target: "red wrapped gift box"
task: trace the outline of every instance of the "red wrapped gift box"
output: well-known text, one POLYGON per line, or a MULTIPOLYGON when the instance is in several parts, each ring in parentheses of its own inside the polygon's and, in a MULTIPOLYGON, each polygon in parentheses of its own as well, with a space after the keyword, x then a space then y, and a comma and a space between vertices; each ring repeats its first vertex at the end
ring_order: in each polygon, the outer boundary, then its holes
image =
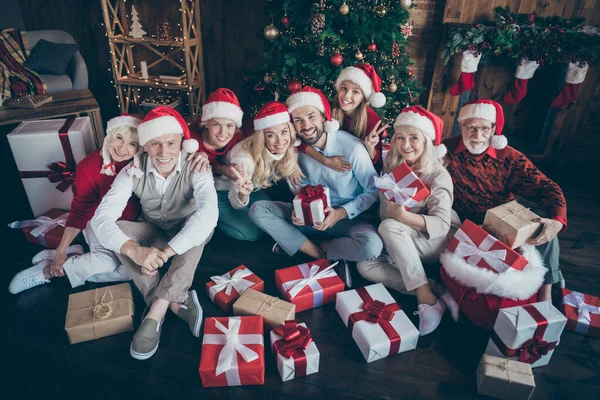
POLYGON ((263 320, 261 316, 236 317, 206 318, 205 324, 201 358, 199 369, 200 376, 203 387, 213 387, 251 385, 263 385, 265 372, 264 353, 263 320))
POLYGON ((568 319, 565 329, 589 336, 600 338, 600 298, 586 294, 566 289, 561 289, 562 295, 562 312, 568 319))
POLYGON ((320 306, 335 301, 336 293, 343 291, 345 285, 333 269, 334 264, 330 265, 328 260, 324 259, 318 260, 274 271, 275 275, 276 285, 281 295, 288 301, 296 305, 296 313, 320 306))
POLYGON ((52 249, 56 249, 59 245, 63 235, 68 214, 68 212, 56 209, 52 209, 34 220, 16 221, 7 226, 17 229, 22 229, 25 235, 27 241, 52 249))
POLYGON ((221 308, 224 312, 232 312, 233 303, 237 300, 244 291, 250 288, 260 292, 264 292, 264 282, 248 268, 242 264, 223 275, 211 276, 211 281, 206 284, 207 292, 211 300, 221 308))
POLYGON ((469 264, 488 269, 501 274, 511 268, 518 270, 522 270, 527 266, 528 262, 524 257, 512 249, 489 234, 470 220, 465 220, 461 226, 447 244, 447 248, 452 252, 464 258, 469 264))
POLYGON ((380 177, 375 177, 375 186, 378 187, 383 194, 388 200, 392 200, 401 205, 404 205, 407 210, 413 207, 430 195, 430 191, 417 176, 407 164, 403 162, 393 171, 380 177))
POLYGON ((330 198, 329 189, 320 185, 315 186, 305 185, 299 189, 292 201, 296 217, 303 221, 307 225, 311 226, 324 221, 326 217, 325 210, 331 205, 330 198))

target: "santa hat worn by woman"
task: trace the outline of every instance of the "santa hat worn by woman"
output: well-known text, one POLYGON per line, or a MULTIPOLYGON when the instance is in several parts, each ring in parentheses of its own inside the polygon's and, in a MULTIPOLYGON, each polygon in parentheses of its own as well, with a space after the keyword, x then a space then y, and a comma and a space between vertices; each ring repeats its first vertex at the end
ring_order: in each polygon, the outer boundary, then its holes
MULTIPOLYGON (((104 140, 105 144, 109 143, 113 138, 119 128, 124 127, 137 128, 141 121, 137 117, 127 114, 123 114, 119 116, 111 119, 107 123, 106 136, 104 140)), ((116 176, 115 164, 110 154, 108 145, 102 145, 102 154, 103 164, 100 173, 109 176, 116 176)))
POLYGON ((264 104, 260 109, 254 119, 254 131, 264 130, 277 125, 291 121, 291 118, 287 108, 283 103, 273 101, 264 104))
POLYGON ((306 86, 301 89, 291 94, 286 101, 286 105, 290 114, 296 109, 305 106, 310 106, 314 107, 322 113, 327 121, 324 124, 324 128, 326 132, 331 133, 338 131, 340 127, 339 121, 332 119, 331 112, 331 108, 329 102, 323 93, 319 90, 310 86, 306 86))
POLYGON ((237 96, 231 90, 224 88, 220 88, 209 94, 207 101, 202 107, 201 122, 206 122, 214 118, 225 118, 233 120, 239 129, 242 125, 243 112, 240 106, 237 96))
POLYGON ((504 125, 504 116, 502 106, 498 103, 492 100, 486 100, 483 99, 479 100, 468 102, 461 108, 457 122, 461 123, 465 120, 473 118, 480 118, 486 120, 495 125, 495 134, 491 140, 491 144, 494 149, 504 149, 507 145, 507 138, 502 133, 504 125))
POLYGON ((380 90, 382 81, 372 65, 364 63, 345 68, 338 77, 335 83, 336 90, 339 91, 343 81, 351 81, 361 89, 368 104, 375 108, 379 108, 385 105, 386 99, 385 95, 380 90))
POLYGON ((441 158, 445 156, 447 152, 446 146, 441 143, 443 130, 443 122, 441 118, 420 106, 411 106, 404 109, 398 116, 394 124, 394 130, 401 126, 410 126, 418 129, 424 133, 426 137, 432 141, 434 145, 434 154, 435 158, 441 158))

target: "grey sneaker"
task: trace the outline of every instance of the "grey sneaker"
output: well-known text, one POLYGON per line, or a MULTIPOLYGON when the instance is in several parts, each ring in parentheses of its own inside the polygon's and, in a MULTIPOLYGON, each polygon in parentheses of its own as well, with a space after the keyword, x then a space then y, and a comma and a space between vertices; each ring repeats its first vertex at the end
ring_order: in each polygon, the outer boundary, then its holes
POLYGON ((158 348, 160 339, 162 324, 150 318, 146 318, 142 322, 134 336, 130 348, 130 353, 133 358, 139 360, 145 360, 154 355, 158 348))
POLYGON ((50 260, 43 260, 43 261, 31 267, 21 271, 14 276, 9 285, 9 293, 16 294, 39 285, 42 285, 51 281, 46 279, 43 272, 44 268, 53 262, 50 260))
POLYGON ((195 290, 188 291, 188 297, 181 306, 177 312, 177 316, 187 322, 191 330, 192 334, 196 337, 200 337, 200 330, 202 322, 203 315, 203 311, 201 307, 195 290))

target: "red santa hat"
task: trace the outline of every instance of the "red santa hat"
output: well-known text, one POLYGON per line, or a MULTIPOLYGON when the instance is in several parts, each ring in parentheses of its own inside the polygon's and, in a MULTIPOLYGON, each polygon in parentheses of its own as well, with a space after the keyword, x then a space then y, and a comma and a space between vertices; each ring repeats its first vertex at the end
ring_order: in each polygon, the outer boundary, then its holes
POLYGON ((164 135, 171 134, 182 134, 184 139, 182 145, 183 150, 188 153, 195 153, 199 147, 197 140, 191 138, 188 125, 179 112, 172 108, 164 106, 160 106, 153 109, 144 117, 143 121, 139 124, 138 129, 139 143, 142 148, 150 141, 164 135))
POLYGON ((474 101, 468 102, 461 108, 458 119, 459 123, 472 118, 479 118, 484 119, 495 125, 495 134, 492 138, 491 143, 492 147, 496 149, 504 149, 507 145, 507 138, 502 133, 504 125, 504 116, 502 106, 498 103, 492 100, 487 100, 482 99, 474 101))
POLYGON ((367 102, 369 104, 373 107, 378 108, 385 105, 386 99, 385 95, 380 90, 382 81, 372 65, 364 63, 345 68, 338 77, 335 83, 336 90, 339 91, 343 81, 350 81, 360 87, 367 102))
POLYGON ((323 93, 319 90, 310 86, 306 86, 301 89, 291 94, 286 101, 286 105, 290 114, 296 109, 305 106, 312 106, 321 112, 324 116, 326 120, 324 124, 324 128, 326 132, 331 133, 338 131, 340 127, 339 122, 331 117, 331 110, 329 102, 323 93))
POLYGON ((238 99, 232 90, 224 88, 220 88, 209 94, 208 98, 202 109, 201 122, 205 122, 214 118, 225 118, 233 120, 239 129, 242 125, 243 112, 240 106, 238 99))
POLYGON ((264 104, 260 109, 254 119, 254 129, 255 131, 267 129, 274 126, 291 121, 290 115, 287 108, 283 103, 273 101, 264 104))
POLYGON ((126 127, 136 129, 140 123, 140 119, 134 116, 126 114, 121 114, 120 116, 112 118, 107 122, 106 135, 102 149, 102 154, 103 164, 100 172, 105 175, 112 176, 116 175, 116 172, 112 158, 109 151, 108 141, 110 142, 119 128, 126 127))
POLYGON ((418 129, 423 132, 425 136, 433 142, 434 146, 434 155, 436 158, 440 158, 444 157, 447 151, 446 146, 442 143, 443 123, 442 119, 433 113, 420 106, 411 106, 404 109, 398 116, 394 124, 394 130, 401 126, 411 126, 418 129))

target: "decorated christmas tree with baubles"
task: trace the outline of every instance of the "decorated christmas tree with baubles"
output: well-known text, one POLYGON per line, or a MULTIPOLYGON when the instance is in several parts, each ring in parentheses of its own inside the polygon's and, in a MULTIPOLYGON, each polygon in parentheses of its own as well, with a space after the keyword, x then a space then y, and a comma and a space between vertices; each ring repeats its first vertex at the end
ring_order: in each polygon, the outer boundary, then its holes
POLYGON ((249 72, 246 81, 251 100, 246 109, 252 116, 264 102, 275 100, 284 101, 291 92, 307 85, 321 89, 330 100, 335 96, 334 82, 343 68, 361 63, 372 64, 381 78, 381 92, 386 96, 386 103, 376 110, 385 122, 391 123, 402 109, 416 102, 421 91, 419 83, 414 79, 406 46, 412 31, 408 10, 411 6, 411 0, 326 0, 318 2, 302 0, 270 0, 265 7, 273 22, 264 29, 266 63, 261 71, 249 72))

